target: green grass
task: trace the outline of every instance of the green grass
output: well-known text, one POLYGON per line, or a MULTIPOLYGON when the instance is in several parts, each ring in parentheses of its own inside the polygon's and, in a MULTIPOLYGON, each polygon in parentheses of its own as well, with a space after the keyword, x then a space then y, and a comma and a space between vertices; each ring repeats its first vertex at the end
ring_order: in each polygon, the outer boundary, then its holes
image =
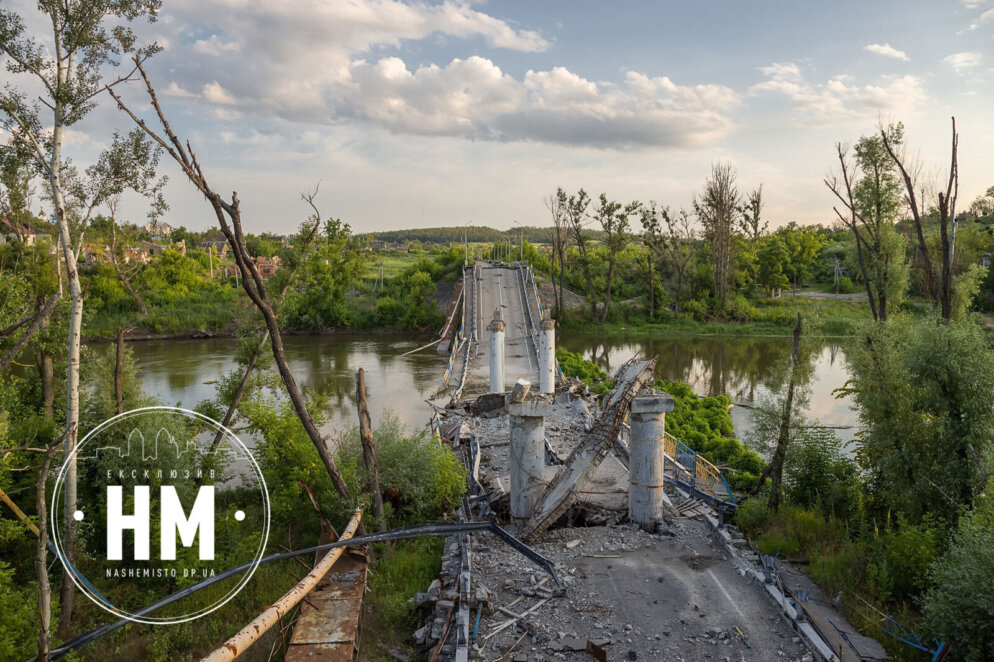
POLYGON ((410 643, 408 639, 417 627, 417 616, 413 598, 417 592, 424 592, 441 571, 441 558, 444 542, 443 538, 416 538, 395 543, 374 545, 373 550, 374 565, 370 572, 369 591, 360 627, 360 649, 364 660, 392 660, 388 650, 396 648, 410 648, 410 643))
POLYGON ((765 299, 749 301, 748 321, 726 321, 692 318, 687 312, 677 320, 667 311, 668 319, 648 323, 643 305, 616 306, 612 313, 614 320, 603 324, 589 322, 589 309, 581 308, 572 311, 563 324, 571 333, 586 334, 600 334, 618 332, 633 334, 680 336, 790 336, 796 323, 796 312, 801 312, 805 336, 839 337, 852 335, 857 325, 871 317, 868 302, 825 299, 785 294, 780 300, 765 299))
POLYGON ((398 276, 409 267, 416 263, 423 254, 391 251, 374 251, 368 255, 365 272, 362 277, 362 290, 371 290, 378 277, 380 267, 382 263, 384 278, 388 281, 392 278, 398 276))

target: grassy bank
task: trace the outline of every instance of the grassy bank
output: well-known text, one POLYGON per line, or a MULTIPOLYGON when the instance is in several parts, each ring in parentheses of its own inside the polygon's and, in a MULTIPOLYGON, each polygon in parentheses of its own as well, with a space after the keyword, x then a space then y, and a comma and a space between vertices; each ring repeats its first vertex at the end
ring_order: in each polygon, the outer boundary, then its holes
MULTIPOLYGON (((567 314, 561 326, 572 334, 591 334, 620 333, 636 335, 702 336, 790 336, 796 323, 796 312, 802 313, 805 337, 844 337, 852 335, 859 324, 871 318, 869 306, 865 301, 826 299, 785 294, 783 298, 748 301, 743 300, 729 310, 724 319, 707 311, 685 310, 678 320, 670 310, 658 311, 655 320, 649 321, 646 306, 641 303, 614 306, 607 322, 593 322, 588 308, 574 309, 567 314)), ((916 304, 908 304, 902 308, 916 313, 920 307, 916 304)))

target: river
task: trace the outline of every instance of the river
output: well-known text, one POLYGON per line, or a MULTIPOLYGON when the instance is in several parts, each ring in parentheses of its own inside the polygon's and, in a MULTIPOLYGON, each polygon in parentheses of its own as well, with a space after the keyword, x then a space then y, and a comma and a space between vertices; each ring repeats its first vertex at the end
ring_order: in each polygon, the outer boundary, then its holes
MULTIPOLYGON (((400 355, 428 341, 409 335, 361 334, 336 336, 286 336, 284 340, 287 356, 299 386, 327 394, 331 410, 323 430, 330 434, 356 424, 354 371, 364 367, 374 428, 388 408, 408 427, 422 429, 428 421, 431 409, 424 402, 438 383, 446 361, 431 348, 408 356, 400 355)), ((736 405, 732 411, 738 437, 748 440, 750 427, 749 405, 778 385, 791 351, 790 338, 692 337, 668 337, 581 336, 559 337, 563 346, 586 357, 610 372, 633 354, 657 354, 657 371, 666 378, 689 382, 699 395, 728 394, 736 405)), ((236 345, 234 338, 140 341, 129 344, 138 361, 145 390, 167 404, 190 408, 215 394, 214 381, 236 365, 232 358, 236 345)), ((832 393, 848 380, 842 343, 829 340, 803 340, 804 363, 810 367, 810 415, 821 424, 837 428, 836 432, 844 441, 853 438, 855 419, 849 398, 837 399, 832 393)))

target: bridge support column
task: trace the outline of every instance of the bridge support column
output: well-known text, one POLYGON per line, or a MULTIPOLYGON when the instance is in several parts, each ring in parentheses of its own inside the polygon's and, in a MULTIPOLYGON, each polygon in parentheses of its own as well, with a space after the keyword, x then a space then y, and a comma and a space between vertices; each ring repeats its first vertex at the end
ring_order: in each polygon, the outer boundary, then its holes
POLYGON ((502 321, 499 310, 495 312, 494 318, 489 327, 490 333, 490 374, 489 391, 502 394, 505 390, 504 367, 504 351, 505 323, 502 321))
POLYGON ((644 529, 652 531, 663 518, 665 413, 674 411, 674 399, 667 394, 660 393, 649 396, 636 397, 632 400, 631 409, 629 512, 630 520, 637 523, 644 529))
POLYGON ((543 320, 541 323, 539 357, 540 387, 540 394, 554 394, 556 382, 555 357, 555 324, 553 320, 543 320))
POLYGON ((544 418, 551 413, 551 407, 544 403, 531 401, 519 403, 509 403, 507 407, 510 421, 511 446, 510 507, 512 521, 521 526, 532 516, 536 502, 544 490, 546 473, 545 462, 545 427, 544 418))

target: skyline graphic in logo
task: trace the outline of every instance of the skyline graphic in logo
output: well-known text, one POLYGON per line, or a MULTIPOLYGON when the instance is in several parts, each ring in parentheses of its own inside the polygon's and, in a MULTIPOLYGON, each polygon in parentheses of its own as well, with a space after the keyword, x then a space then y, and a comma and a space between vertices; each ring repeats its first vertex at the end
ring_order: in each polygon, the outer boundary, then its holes
MULTIPOLYGON (((167 624, 185 622, 207 614, 227 603, 249 582, 266 548, 270 523, 270 505, 264 477, 250 450, 234 433, 205 415, 176 407, 148 407, 123 413, 95 427, 79 442, 72 455, 77 461, 77 499, 72 521, 77 533, 75 561, 69 565, 64 557, 63 517, 51 517, 51 538, 76 586, 100 607, 120 617, 145 624, 167 624), (247 571, 150 613, 138 615, 139 610, 183 588, 234 567, 249 564, 247 571), (143 590, 122 594, 122 579, 139 580, 143 590)), ((52 513, 64 512, 68 461, 59 470, 52 497, 52 513)))

